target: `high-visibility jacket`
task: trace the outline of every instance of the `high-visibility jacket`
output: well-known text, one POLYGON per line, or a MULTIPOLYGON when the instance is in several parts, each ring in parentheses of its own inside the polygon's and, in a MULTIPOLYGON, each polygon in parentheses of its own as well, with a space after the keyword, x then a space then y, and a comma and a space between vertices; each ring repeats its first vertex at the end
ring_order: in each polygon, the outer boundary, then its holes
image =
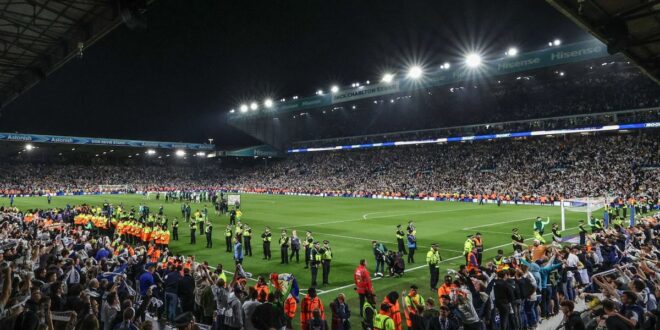
POLYGON ((418 307, 424 307, 424 301, 423 297, 419 294, 412 295, 408 294, 404 298, 405 305, 404 314, 406 318, 406 324, 409 330, 412 328, 412 316, 418 314, 418 307))
POLYGON ((373 324, 374 330, 393 330, 397 329, 394 320, 386 314, 386 312, 381 311, 380 313, 375 315, 374 318, 373 324))
POLYGON ((321 319, 325 320, 324 308, 322 302, 318 296, 312 298, 307 294, 303 300, 302 299, 301 306, 301 310, 300 317, 302 329, 307 329, 308 322, 313 318, 313 314, 312 314, 315 309, 319 309, 321 314, 321 319))
POLYGON ((431 248, 426 257, 426 261, 429 266, 434 266, 439 267, 440 260, 439 251, 437 251, 432 248, 431 248))
POLYGON ((471 251, 474 246, 474 243, 472 239, 470 238, 469 238, 465 241, 464 246, 464 255, 467 255, 471 251))
POLYGON ((402 328, 402 319, 400 311, 400 308, 398 300, 394 303, 394 304, 389 301, 387 297, 383 300, 382 304, 388 304, 390 308, 389 309, 389 310, 385 315, 389 316, 394 322, 395 328, 395 330, 401 330, 402 328))
POLYGON ((297 303, 294 297, 290 296, 285 300, 284 307, 284 312, 286 316, 290 319, 292 319, 295 317, 295 313, 297 308, 297 303))
POLYGON ((438 300, 440 305, 442 305, 442 296, 445 295, 451 296, 452 290, 457 288, 457 286, 453 284, 446 285, 448 284, 443 283, 443 285, 439 287, 437 292, 438 294, 438 300))
POLYGON ((470 252, 467 257, 467 271, 470 272, 473 270, 477 271, 479 268, 478 260, 476 254, 472 252, 470 252))
POLYGON ((269 288, 267 284, 263 283, 256 283, 254 287, 258 293, 257 296, 260 302, 266 302, 261 300, 260 301, 262 294, 260 293, 265 292, 265 296, 267 296, 269 293, 269 288))
POLYGON ((170 232, 171 231, 167 230, 161 235, 162 239, 161 238, 162 243, 160 244, 167 245, 165 246, 169 245, 170 237, 170 232))

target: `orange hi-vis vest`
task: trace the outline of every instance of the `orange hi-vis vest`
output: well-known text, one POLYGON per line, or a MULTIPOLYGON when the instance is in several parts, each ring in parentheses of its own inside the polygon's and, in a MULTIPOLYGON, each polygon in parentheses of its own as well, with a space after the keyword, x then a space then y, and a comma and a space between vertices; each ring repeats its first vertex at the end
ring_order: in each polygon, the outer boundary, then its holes
POLYGON ((396 330, 401 330, 402 328, 402 319, 400 311, 400 308, 398 300, 393 304, 389 301, 387 297, 381 302, 390 306, 390 308, 386 315, 390 317, 394 321, 396 330))
POLYGON ((302 330, 307 330, 307 326, 309 321, 313 318, 313 314, 312 314, 315 309, 319 309, 321 314, 321 319, 325 320, 324 308, 322 303, 319 297, 310 298, 308 294, 301 303, 301 309, 300 318, 301 322, 302 330))
POLYGON ((295 317, 295 313, 297 308, 297 303, 295 299, 291 296, 290 296, 285 300, 284 307, 284 312, 286 316, 290 319, 292 319, 295 317))
POLYGON ((259 300, 262 295, 262 294, 260 293, 265 292, 265 293, 266 298, 269 293, 269 288, 267 284, 263 283, 256 283, 254 287, 256 290, 258 294, 257 293, 258 300, 262 302, 262 303, 266 301, 263 301, 259 300))

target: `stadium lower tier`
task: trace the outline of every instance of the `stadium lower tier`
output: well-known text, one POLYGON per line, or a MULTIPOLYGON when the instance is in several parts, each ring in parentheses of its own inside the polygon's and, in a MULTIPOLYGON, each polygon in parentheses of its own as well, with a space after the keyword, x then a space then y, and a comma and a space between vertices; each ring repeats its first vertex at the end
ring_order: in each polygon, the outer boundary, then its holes
POLYGON ((660 172, 660 151, 658 131, 641 133, 527 138, 518 140, 473 142, 417 146, 405 146, 383 149, 347 151, 292 155, 282 160, 272 160, 266 164, 256 161, 238 168, 227 161, 191 166, 170 165, 150 166, 112 164, 87 166, 28 163, 24 164, 8 163, 0 167, 0 195, 91 192, 99 192, 99 185, 119 184, 131 187, 131 191, 212 190, 234 190, 279 193, 320 193, 365 195, 416 196, 434 196, 450 194, 521 197, 549 200, 564 197, 647 195, 656 198, 659 192, 660 172))

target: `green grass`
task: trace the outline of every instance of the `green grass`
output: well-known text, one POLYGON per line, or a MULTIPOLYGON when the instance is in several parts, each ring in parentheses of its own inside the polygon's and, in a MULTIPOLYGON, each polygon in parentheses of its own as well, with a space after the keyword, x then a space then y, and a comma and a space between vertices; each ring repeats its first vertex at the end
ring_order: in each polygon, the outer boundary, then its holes
MULTIPOLYGON (((299 236, 304 237, 304 230, 311 230, 317 240, 329 239, 334 255, 329 286, 321 287, 321 297, 326 306, 341 292, 347 295, 354 316, 352 324, 359 326, 357 296, 354 292, 352 274, 360 259, 367 259, 372 274, 375 266, 370 240, 384 241, 389 249, 396 249, 396 224, 406 225, 409 219, 416 223, 419 247, 415 256, 416 264, 406 264, 407 272, 403 278, 385 278, 374 281, 374 286, 379 300, 392 290, 400 291, 414 284, 419 285, 422 296, 438 298, 429 289, 428 269, 425 264, 425 255, 432 243, 439 242, 441 255, 444 259, 441 269, 441 279, 448 268, 455 269, 463 263, 462 248, 467 235, 478 231, 482 233, 485 249, 484 262, 491 259, 499 248, 511 253, 510 234, 512 227, 518 227, 525 238, 531 238, 533 220, 536 216, 549 217, 552 222, 560 222, 560 207, 509 205, 479 205, 470 203, 363 199, 351 198, 328 198, 293 196, 242 195, 243 222, 253 227, 253 257, 245 257, 244 268, 255 276, 268 274, 272 272, 293 273, 299 281, 301 288, 308 288, 310 281, 310 272, 304 269, 304 260, 299 264, 279 265, 280 255, 277 240, 281 228, 298 230, 299 236), (259 236, 265 226, 270 226, 273 232, 272 261, 262 261, 262 250, 259 236)), ((212 265, 222 263, 228 271, 233 269, 232 254, 225 252, 224 237, 224 227, 228 222, 228 216, 217 216, 212 210, 210 203, 191 204, 192 212, 208 204, 214 226, 213 249, 205 249, 205 238, 198 234, 197 245, 189 245, 189 230, 181 220, 180 203, 167 203, 133 195, 107 195, 103 196, 70 196, 53 198, 52 206, 63 207, 67 204, 75 205, 85 203, 97 205, 106 200, 114 204, 123 203, 124 207, 137 206, 144 202, 156 213, 160 205, 164 206, 166 214, 170 220, 176 217, 180 220, 179 241, 172 241, 170 247, 178 254, 194 254, 199 261, 206 260, 212 265)), ((22 209, 48 207, 46 197, 16 198, 16 206, 22 209)), ((578 219, 585 218, 585 214, 568 212, 565 234, 575 234, 578 219)), ((8 199, 0 199, 0 205, 8 205, 8 199)), ((319 284, 322 277, 319 271, 319 284)))

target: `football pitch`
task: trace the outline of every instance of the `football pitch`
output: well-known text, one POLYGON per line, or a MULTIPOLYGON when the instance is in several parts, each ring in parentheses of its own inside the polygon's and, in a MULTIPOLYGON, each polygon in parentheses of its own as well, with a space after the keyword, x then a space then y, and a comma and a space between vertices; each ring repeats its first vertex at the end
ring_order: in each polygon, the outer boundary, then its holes
MULTIPOLYGON (((484 264, 493 258, 499 249, 511 254, 511 228, 519 228, 522 235, 531 243, 533 219, 538 216, 560 224, 560 207, 520 205, 479 205, 475 203, 390 200, 356 198, 264 195, 242 194, 241 199, 242 221, 253 228, 253 257, 245 257, 244 268, 255 276, 264 275, 267 279, 270 272, 291 273, 297 278, 303 291, 310 285, 310 271, 304 268, 304 250, 299 264, 292 260, 288 265, 281 265, 278 239, 282 229, 287 229, 288 235, 295 229, 302 240, 306 230, 311 230, 316 241, 328 240, 333 251, 329 285, 319 287, 320 296, 326 306, 340 293, 344 293, 353 314, 352 323, 357 326, 359 322, 357 295, 353 289, 353 272, 361 258, 366 259, 373 279, 375 263, 371 245, 372 240, 383 242, 389 250, 396 250, 396 225, 401 224, 404 230, 409 219, 416 224, 418 248, 414 264, 406 264, 406 274, 400 278, 381 278, 374 281, 378 302, 391 290, 400 291, 415 283, 423 296, 438 298, 429 289, 429 272, 424 259, 431 244, 438 243, 442 259, 440 279, 446 274, 447 269, 456 269, 465 262, 461 251, 467 235, 481 232, 485 246, 484 264), (271 247, 273 260, 262 261, 261 232, 269 225, 273 234, 271 247)), ((148 200, 142 195, 53 196, 51 207, 84 204, 99 205, 106 201, 129 208, 144 203, 155 214, 162 204, 170 224, 173 218, 179 219, 179 241, 170 241, 170 248, 178 255, 195 255, 198 261, 207 261, 213 266, 221 262, 229 272, 234 269, 231 253, 225 252, 224 229, 228 222, 228 215, 216 215, 210 203, 191 203, 192 212, 207 205, 213 226, 213 248, 207 250, 205 236, 197 234, 197 245, 191 245, 188 226, 182 219, 179 202, 148 200)), ((16 198, 15 205, 22 210, 49 207, 46 197, 16 198)), ((586 214, 567 212, 565 236, 576 233, 578 220, 586 218, 586 214)), ((550 242, 550 229, 548 225, 545 237, 550 242)), ((8 199, 2 198, 0 205, 8 205, 8 199)), ((321 271, 317 282, 321 283, 321 271)), ((328 319, 331 311, 326 309, 328 319)))

